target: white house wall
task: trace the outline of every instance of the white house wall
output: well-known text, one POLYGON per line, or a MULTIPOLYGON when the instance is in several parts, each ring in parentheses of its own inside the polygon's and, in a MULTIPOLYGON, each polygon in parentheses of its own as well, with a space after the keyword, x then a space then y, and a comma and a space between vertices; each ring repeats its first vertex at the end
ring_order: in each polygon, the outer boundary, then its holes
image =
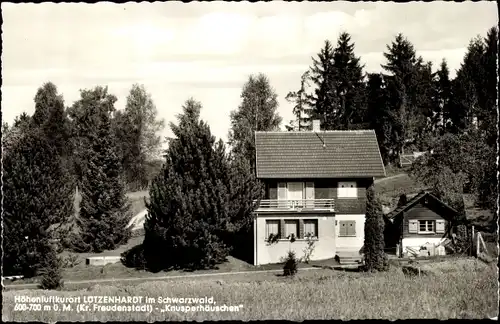
MULTIPOLYGON (((254 246, 254 263, 258 265, 276 263, 282 262, 282 258, 286 257, 289 250, 294 251, 298 259, 304 257, 304 250, 307 245, 307 240, 303 239, 298 239, 292 243, 287 240, 281 240, 269 246, 266 240, 266 220, 273 220, 290 219, 295 218, 290 216, 284 217, 256 217, 254 231, 256 239, 254 246)), ((316 216, 297 216, 297 219, 318 219, 318 240, 316 241, 314 250, 310 260, 321 260, 334 258, 336 253, 335 246, 335 216, 316 216)))
POLYGON ((335 231, 336 241, 336 245, 337 251, 359 251, 362 247, 364 243, 364 234, 365 214, 336 214, 335 218, 336 222, 335 231), (340 237, 340 221, 355 221, 356 236, 350 237, 340 237))
POLYGON ((440 244, 443 239, 434 237, 430 238, 422 237, 423 238, 418 237, 420 238, 403 238, 402 243, 403 252, 406 252, 406 248, 408 248, 409 247, 418 251, 420 247, 425 245, 428 243, 436 245, 440 244))

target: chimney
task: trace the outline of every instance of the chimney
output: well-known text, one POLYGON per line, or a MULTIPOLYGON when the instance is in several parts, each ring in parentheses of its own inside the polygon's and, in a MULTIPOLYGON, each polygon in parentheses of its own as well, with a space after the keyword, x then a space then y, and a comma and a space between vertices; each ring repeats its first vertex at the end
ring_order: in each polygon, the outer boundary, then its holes
POLYGON ((314 120, 312 120, 312 131, 315 132, 319 132, 320 130, 320 120, 316 119, 314 120))

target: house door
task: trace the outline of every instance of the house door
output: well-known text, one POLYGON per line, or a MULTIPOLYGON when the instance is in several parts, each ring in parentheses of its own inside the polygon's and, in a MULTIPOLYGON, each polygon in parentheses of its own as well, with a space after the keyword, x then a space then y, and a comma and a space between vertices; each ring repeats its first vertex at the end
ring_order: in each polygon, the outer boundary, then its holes
POLYGON ((290 203, 292 208, 297 207, 302 207, 303 199, 303 183, 301 182, 289 182, 288 185, 288 199, 290 203))
POLYGON ((314 190, 314 182, 306 182, 305 194, 306 204, 306 208, 314 208, 315 191, 314 190))

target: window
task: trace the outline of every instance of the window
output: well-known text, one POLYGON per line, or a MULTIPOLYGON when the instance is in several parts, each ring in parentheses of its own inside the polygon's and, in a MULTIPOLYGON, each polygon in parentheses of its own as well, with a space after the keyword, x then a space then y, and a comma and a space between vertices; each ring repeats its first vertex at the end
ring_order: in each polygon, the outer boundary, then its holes
POLYGON ((301 207, 303 198, 304 188, 304 183, 300 182, 288 182, 287 186, 288 190, 288 200, 290 201, 291 205, 292 208, 297 207, 301 207))
POLYGON ((266 223, 266 240, 268 239, 271 234, 278 235, 279 235, 280 229, 280 224, 279 220, 267 220, 266 223))
POLYGON ((356 182, 339 182, 338 185, 338 192, 337 194, 338 198, 357 198, 357 189, 356 182))
POLYGON ((339 236, 356 236, 355 223, 355 221, 340 221, 339 224, 340 228, 339 229, 339 236))
POLYGON ((304 238, 305 238, 309 235, 316 238, 318 237, 318 220, 312 219, 307 219, 305 220, 304 221, 304 238))
POLYGON ((288 238, 289 235, 294 234, 295 238, 298 238, 298 224, 299 226, 298 220, 285 220, 285 238, 288 238))
POLYGON ((419 229, 418 233, 434 233, 435 231, 434 221, 430 220, 419 220, 419 229))

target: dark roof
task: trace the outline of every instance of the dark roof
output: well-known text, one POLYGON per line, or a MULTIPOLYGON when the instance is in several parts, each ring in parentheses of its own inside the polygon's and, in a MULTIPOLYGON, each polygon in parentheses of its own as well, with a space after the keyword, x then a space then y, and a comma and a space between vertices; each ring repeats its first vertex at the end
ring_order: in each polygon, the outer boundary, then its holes
POLYGON ((407 211, 417 204, 425 199, 425 205, 430 204, 434 206, 438 206, 440 210, 440 214, 443 218, 447 219, 450 217, 447 215, 456 215, 459 213, 455 209, 449 206, 432 194, 428 192, 422 191, 411 199, 405 204, 401 206, 396 208, 395 210, 391 212, 386 215, 387 218, 392 219, 396 217, 402 213, 407 211))
POLYGON ((385 176, 385 170, 382 160, 375 132, 371 130, 360 130, 356 131, 321 131, 317 132, 307 131, 281 132, 256 132, 256 159, 257 177, 262 178, 344 178, 381 177, 385 176))

